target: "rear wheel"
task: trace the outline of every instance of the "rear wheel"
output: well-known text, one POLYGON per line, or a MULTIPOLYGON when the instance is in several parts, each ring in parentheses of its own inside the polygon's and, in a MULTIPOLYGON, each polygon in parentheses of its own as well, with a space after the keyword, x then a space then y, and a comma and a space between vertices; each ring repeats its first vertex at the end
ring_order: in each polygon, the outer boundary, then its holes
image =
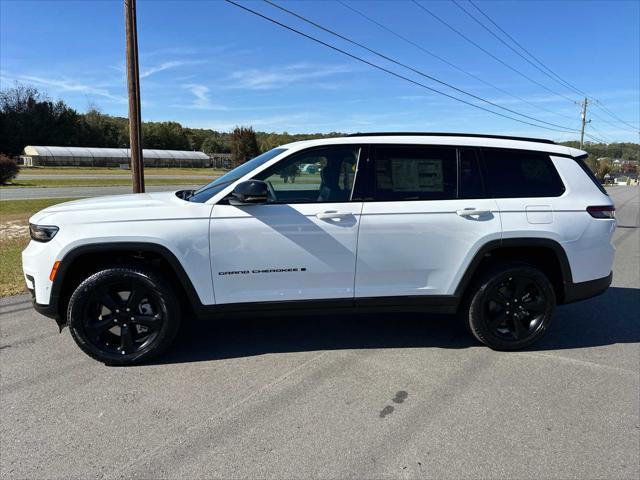
POLYGON ((556 301, 553 288, 547 277, 539 270, 527 264, 521 263, 512 263, 495 269, 484 275, 480 281, 476 283, 469 295, 466 313, 466 320, 470 330, 477 339, 491 348, 498 350, 516 350, 530 345, 539 339, 549 327, 556 301))
POLYGON ((132 266, 107 269, 93 274, 79 285, 70 298, 67 317, 71 334, 74 340, 83 351, 93 358, 108 364, 128 365, 145 361, 163 352, 173 341, 180 325, 179 303, 163 277, 148 268, 132 266))

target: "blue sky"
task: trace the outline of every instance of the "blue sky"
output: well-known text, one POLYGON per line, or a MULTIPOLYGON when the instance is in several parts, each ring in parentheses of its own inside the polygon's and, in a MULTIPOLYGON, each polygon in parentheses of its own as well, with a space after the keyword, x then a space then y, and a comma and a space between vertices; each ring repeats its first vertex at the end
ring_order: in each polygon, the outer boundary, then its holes
MULTIPOLYGON (((175 120, 187 126, 228 130, 237 125, 252 125, 256 130, 281 132, 430 131, 458 131, 527 135, 557 139, 576 138, 576 134, 549 131, 505 119, 454 101, 367 66, 252 15, 222 1, 138 1, 138 26, 143 120, 175 120)), ((580 95, 549 79, 503 45, 450 1, 428 1, 423 5, 503 61, 555 92, 550 92, 513 72, 470 44, 409 1, 344 1, 348 4, 414 42, 500 89, 495 89, 426 54, 334 1, 299 1, 279 2, 284 6, 388 56, 481 97, 534 118, 578 129, 580 107, 563 96, 579 101, 580 95)), ((3 89, 17 81, 35 86, 83 111, 93 104, 108 114, 127 116, 123 1, 28 1, 0 0, 0 79, 3 89)), ((481 9, 554 72, 598 100, 622 119, 637 126, 640 115, 640 1, 507 1, 477 0, 481 9)), ((457 96, 463 96, 316 29, 261 1, 240 3, 422 83, 457 96)), ((639 141, 633 130, 596 107, 587 133, 612 141, 639 141)), ((460 0, 461 5, 488 23, 466 0, 460 0)))

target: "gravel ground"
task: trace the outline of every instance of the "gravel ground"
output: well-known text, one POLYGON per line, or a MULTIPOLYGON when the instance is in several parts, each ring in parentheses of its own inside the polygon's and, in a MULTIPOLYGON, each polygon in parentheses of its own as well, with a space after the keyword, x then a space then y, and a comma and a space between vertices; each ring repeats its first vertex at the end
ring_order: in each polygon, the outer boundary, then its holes
POLYGON ((613 286, 605 294, 581 303, 559 307, 550 331, 532 350, 499 354, 477 344, 449 317, 425 318, 407 315, 250 319, 192 327, 181 336, 175 348, 153 364, 131 368, 110 368, 88 359, 76 348, 66 330, 60 336, 53 322, 33 312, 25 295, 0 300, 0 478, 486 478, 525 479, 640 478, 640 404, 640 249, 638 187, 612 188, 621 228, 614 234, 617 250, 613 286))

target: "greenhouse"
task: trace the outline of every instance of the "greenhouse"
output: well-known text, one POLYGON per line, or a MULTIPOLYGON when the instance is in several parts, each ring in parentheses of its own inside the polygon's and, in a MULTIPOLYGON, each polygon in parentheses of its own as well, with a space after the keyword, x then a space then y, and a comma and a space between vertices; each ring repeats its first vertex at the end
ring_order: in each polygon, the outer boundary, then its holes
MULTIPOLYGON (((130 149, 126 148, 63 147, 55 146, 26 146, 20 157, 24 166, 64 166, 87 167, 118 167, 127 168, 130 164, 130 149)), ((193 151, 143 149, 144 166, 153 167, 209 167, 212 162, 209 156, 202 152, 193 151)))

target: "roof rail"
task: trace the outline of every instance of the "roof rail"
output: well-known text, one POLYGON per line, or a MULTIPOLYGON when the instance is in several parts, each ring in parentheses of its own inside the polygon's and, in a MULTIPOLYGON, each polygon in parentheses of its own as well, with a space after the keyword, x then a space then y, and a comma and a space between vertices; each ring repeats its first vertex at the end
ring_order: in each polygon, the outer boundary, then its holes
POLYGON ((554 141, 546 139, 499 135, 463 133, 439 132, 371 132, 369 133, 357 133, 345 135, 349 137, 380 136, 434 136, 457 137, 463 137, 486 138, 524 141, 551 144, 557 144, 554 141))

